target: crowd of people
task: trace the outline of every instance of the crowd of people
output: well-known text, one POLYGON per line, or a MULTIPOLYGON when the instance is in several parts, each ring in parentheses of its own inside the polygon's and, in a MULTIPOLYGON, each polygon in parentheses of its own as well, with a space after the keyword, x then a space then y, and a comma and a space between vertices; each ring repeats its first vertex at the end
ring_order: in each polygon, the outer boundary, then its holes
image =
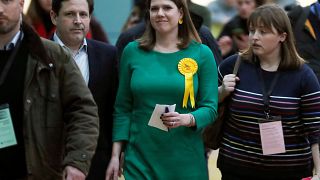
POLYGON ((217 0, 206 7, 198 5, 190 0, 135 0, 132 12, 125 24, 115 46, 111 45, 100 23, 93 16, 94 0, 33 0, 27 13, 23 15, 24 0, 0 0, 0 180, 115 180, 122 176, 127 180, 148 179, 171 180, 208 180, 210 171, 207 165, 208 148, 204 146, 202 135, 204 128, 215 122, 219 114, 218 108, 223 103, 228 108, 222 131, 217 166, 221 172, 223 180, 246 180, 250 179, 273 180, 320 180, 320 157, 319 152, 320 130, 320 26, 320 0, 303 8, 294 0, 217 0), (235 63, 240 63, 237 73, 233 74, 235 63))

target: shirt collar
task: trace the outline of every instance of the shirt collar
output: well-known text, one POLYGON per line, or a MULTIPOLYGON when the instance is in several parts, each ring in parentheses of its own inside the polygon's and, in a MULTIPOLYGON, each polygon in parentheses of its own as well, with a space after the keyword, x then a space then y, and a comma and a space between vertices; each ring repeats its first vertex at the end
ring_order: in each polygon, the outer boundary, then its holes
POLYGON ((0 48, 2 50, 10 50, 14 48, 18 42, 18 41, 23 39, 23 33, 22 31, 18 31, 14 37, 13 37, 11 41, 2 48, 0 48))
MULTIPOLYGON (((53 40, 59 44, 61 46, 65 48, 71 52, 72 52, 71 49, 66 46, 58 36, 56 33, 56 31, 53 36, 53 40)), ((84 38, 83 43, 79 49, 78 52, 82 52, 83 51, 87 53, 87 43, 86 38, 84 38)))

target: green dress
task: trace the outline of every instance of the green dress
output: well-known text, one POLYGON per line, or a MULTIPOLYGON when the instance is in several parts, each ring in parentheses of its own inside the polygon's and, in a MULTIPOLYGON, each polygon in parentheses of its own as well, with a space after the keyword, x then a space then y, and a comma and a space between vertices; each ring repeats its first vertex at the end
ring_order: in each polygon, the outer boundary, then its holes
POLYGON ((201 130, 217 117, 218 87, 217 70, 213 54, 207 46, 194 42, 190 43, 188 48, 172 53, 162 53, 154 51, 144 51, 138 47, 138 42, 134 41, 127 45, 123 53, 120 63, 120 79, 118 92, 115 105, 113 132, 113 141, 127 141, 127 145, 125 151, 124 176, 126 180, 141 180, 145 179, 156 180, 204 180, 208 179, 208 173, 203 142, 201 138, 201 130), (176 112, 183 113, 192 113, 197 124, 196 128, 180 127, 172 129, 168 132, 149 126, 148 123, 156 104, 176 104, 176 112), (193 79, 195 98, 195 108, 192 109, 189 98, 187 108, 182 107, 183 98, 185 86, 185 79, 178 69, 178 62, 184 58, 192 58, 197 62, 198 68, 197 72, 193 75, 193 79))

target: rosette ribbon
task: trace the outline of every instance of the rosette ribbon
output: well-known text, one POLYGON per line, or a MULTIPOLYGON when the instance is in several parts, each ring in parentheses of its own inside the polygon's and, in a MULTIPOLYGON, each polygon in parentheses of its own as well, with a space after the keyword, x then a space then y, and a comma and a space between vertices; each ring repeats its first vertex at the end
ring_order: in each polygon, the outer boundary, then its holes
POLYGON ((178 64, 178 69, 181 74, 185 76, 185 88, 183 100, 183 108, 186 108, 187 106, 188 99, 190 96, 190 100, 192 108, 196 107, 195 106, 194 90, 193 79, 193 75, 197 72, 198 68, 197 62, 194 59, 190 58, 184 58, 180 60, 178 64))

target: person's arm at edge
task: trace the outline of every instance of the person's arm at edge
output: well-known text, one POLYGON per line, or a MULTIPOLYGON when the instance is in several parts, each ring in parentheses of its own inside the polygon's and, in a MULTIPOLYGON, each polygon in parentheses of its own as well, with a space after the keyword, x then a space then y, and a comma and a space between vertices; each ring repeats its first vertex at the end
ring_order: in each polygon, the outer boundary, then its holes
MULTIPOLYGON (((62 69, 58 76, 59 76, 61 86, 60 93, 62 106, 64 113, 64 117, 66 124, 66 143, 65 147, 66 151, 66 155, 63 161, 63 167, 71 166, 77 168, 86 175, 88 173, 92 158, 96 148, 99 131, 99 119, 97 111, 97 107, 91 93, 86 85, 78 68, 71 56, 71 54, 66 54, 64 57, 64 64, 62 65, 62 69)), ((60 52, 64 51, 61 47, 60 52)))

